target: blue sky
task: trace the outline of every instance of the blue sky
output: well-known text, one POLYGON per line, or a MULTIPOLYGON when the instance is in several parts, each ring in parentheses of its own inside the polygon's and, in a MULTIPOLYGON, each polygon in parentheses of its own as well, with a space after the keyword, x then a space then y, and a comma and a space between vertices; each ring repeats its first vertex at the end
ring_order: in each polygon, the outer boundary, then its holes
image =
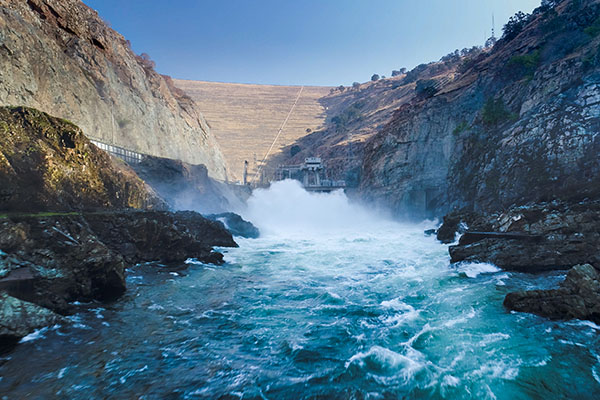
POLYGON ((495 16, 497 37, 505 22, 517 11, 531 12, 541 0, 247 0, 83 0, 131 42, 136 53, 147 52, 156 62, 158 71, 176 78, 213 81, 291 85, 350 85, 353 81, 365 82, 374 73, 389 76, 392 69, 411 68, 421 63, 437 60, 453 50, 482 44, 491 33, 492 12, 495 16))

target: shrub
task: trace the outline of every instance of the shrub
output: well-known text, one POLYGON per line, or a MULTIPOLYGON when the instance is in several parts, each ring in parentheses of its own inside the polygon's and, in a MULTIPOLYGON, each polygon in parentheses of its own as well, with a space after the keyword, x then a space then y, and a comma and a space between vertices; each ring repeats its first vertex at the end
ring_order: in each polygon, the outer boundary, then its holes
POLYGON ((531 53, 524 55, 515 55, 508 61, 507 66, 510 76, 518 78, 525 77, 529 80, 531 80, 540 63, 540 50, 538 49, 531 53))
POLYGON ((509 21, 504 25, 503 32, 503 38, 508 41, 514 39, 524 28, 530 19, 531 15, 518 11, 514 16, 510 17, 509 21))
POLYGON ((469 126, 466 120, 463 120, 454 128, 453 133, 454 135, 458 135, 463 132, 466 131, 469 127, 469 126))
POLYGON ((592 24, 584 29, 585 33, 592 37, 596 37, 600 32, 600 17, 598 17, 592 24))
POLYGON ((503 122, 510 120, 514 120, 518 118, 518 115, 510 112, 501 98, 495 99, 490 97, 486 102, 483 108, 482 113, 482 121, 485 125, 490 126, 495 126, 503 122))
POLYGON ((358 82, 353 82, 352 87, 354 88, 352 89, 359 90, 360 86, 360 83, 358 82))
POLYGON ((402 80, 403 84, 408 84, 414 82, 418 79, 420 74, 426 70, 427 70, 428 65, 426 64, 421 64, 408 72, 407 71, 405 78, 402 80))
POLYGON ((298 145, 292 145, 290 149, 290 156, 293 157, 301 151, 301 147, 298 145))
POLYGON ((373 74, 371 78, 371 81, 378 81, 380 78, 381 77, 377 74, 373 74))
POLYGON ((435 80, 431 79, 422 79, 424 80, 419 80, 417 81, 415 91, 416 89, 417 94, 422 96, 429 97, 433 96, 438 91, 436 87, 437 82, 435 80))
POLYGON ((145 69, 152 70, 154 69, 156 65, 155 63, 150 57, 147 53, 143 53, 135 57, 137 60, 145 69))
POLYGON ((335 125, 337 130, 344 129, 349 123, 362 120, 362 115, 360 109, 364 108, 365 103, 361 101, 357 101, 351 105, 338 115, 332 118, 331 122, 335 125))
POLYGON ((401 75, 406 73, 407 69, 403 67, 398 70, 392 70, 391 76, 393 77, 401 75))
POLYGON ((340 92, 344 92, 346 88, 342 85, 341 84, 338 88, 338 89, 340 92))

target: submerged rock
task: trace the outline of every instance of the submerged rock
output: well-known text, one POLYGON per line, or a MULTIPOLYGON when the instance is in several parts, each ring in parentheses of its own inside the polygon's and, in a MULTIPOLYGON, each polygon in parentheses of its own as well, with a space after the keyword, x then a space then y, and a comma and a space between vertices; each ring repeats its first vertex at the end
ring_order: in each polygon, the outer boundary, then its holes
POLYGON ((0 291, 0 347, 15 344, 20 339, 37 329, 54 324, 63 320, 59 315, 45 308, 41 307, 29 302, 23 301, 0 291))
POLYGON ((474 214, 469 212, 455 211, 457 212, 452 212, 443 217, 443 223, 438 229, 436 233, 438 240, 445 244, 448 244, 454 242, 457 234, 461 234, 465 232, 470 221, 474 218, 474 214))
POLYGON ((239 215, 231 212, 216 214, 207 215, 206 217, 214 221, 221 221, 225 226, 234 236, 238 236, 246 238, 258 238, 260 234, 259 230, 252 223, 245 220, 239 215))
POLYGON ((507 294, 504 301, 504 305, 511 310, 532 313, 553 319, 576 319, 591 320, 595 322, 600 322, 600 272, 590 264, 576 265, 570 270, 558 289, 514 292, 507 294))

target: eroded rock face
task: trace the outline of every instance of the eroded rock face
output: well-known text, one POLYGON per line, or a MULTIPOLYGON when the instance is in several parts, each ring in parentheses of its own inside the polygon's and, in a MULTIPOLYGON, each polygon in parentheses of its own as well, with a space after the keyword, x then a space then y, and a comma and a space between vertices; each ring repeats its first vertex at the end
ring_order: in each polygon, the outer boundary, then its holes
POLYGON ((28 211, 93 209, 110 208, 143 208, 165 209, 166 205, 151 188, 147 185, 124 163, 110 156, 95 146, 86 138, 78 127, 69 122, 49 115, 34 109, 19 107, 0 107, 0 211, 28 211))
POLYGON ((532 313, 554 319, 579 319, 600 322, 600 272, 590 264, 576 265, 570 270, 558 289, 515 292, 507 294, 503 304, 510 310, 532 313))
POLYGON ((124 38, 109 27, 94 11, 78 0, 5 0, 0 3, 0 105, 22 105, 33 107, 76 123, 88 137, 143 153, 207 166, 210 175, 219 179, 226 179, 225 162, 207 123, 190 98, 172 84, 170 78, 159 75, 153 69, 151 61, 135 55, 124 38))
POLYGON ((128 263, 132 264, 150 261, 158 261, 167 263, 182 262, 189 258, 195 258, 199 260, 218 264, 222 263, 222 254, 211 251, 213 246, 232 247, 238 247, 231 235, 220 222, 211 221, 194 212, 124 212, 113 213, 109 216, 102 214, 86 214, 84 217, 93 232, 110 248, 123 256, 128 263))
POLYGON ((600 227, 596 221, 600 221, 600 201, 586 201, 570 205, 557 202, 538 204, 512 208, 506 212, 483 215, 473 220, 470 226, 471 231, 510 233, 518 233, 517 238, 505 237, 490 237, 474 240, 467 235, 463 236, 457 246, 449 246, 451 262, 469 261, 490 262, 504 269, 528 272, 535 272, 554 269, 566 269, 578 264, 590 263, 600 266, 600 227))

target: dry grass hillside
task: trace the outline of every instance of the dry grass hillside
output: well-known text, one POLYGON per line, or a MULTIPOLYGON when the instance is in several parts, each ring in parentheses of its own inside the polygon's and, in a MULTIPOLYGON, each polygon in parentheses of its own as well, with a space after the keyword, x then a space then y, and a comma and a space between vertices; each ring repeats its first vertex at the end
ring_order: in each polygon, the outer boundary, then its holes
MULTIPOLYGON (((193 98, 209 123, 230 169, 230 174, 234 180, 242 180, 244 160, 249 161, 249 172, 253 173, 267 152, 292 106, 301 88, 297 86, 258 85, 181 80, 174 80, 175 84, 193 98)), ((312 131, 322 129, 325 123, 325 109, 319 100, 330 93, 330 87, 303 87, 297 104, 284 129, 272 150, 272 156, 312 131)))

